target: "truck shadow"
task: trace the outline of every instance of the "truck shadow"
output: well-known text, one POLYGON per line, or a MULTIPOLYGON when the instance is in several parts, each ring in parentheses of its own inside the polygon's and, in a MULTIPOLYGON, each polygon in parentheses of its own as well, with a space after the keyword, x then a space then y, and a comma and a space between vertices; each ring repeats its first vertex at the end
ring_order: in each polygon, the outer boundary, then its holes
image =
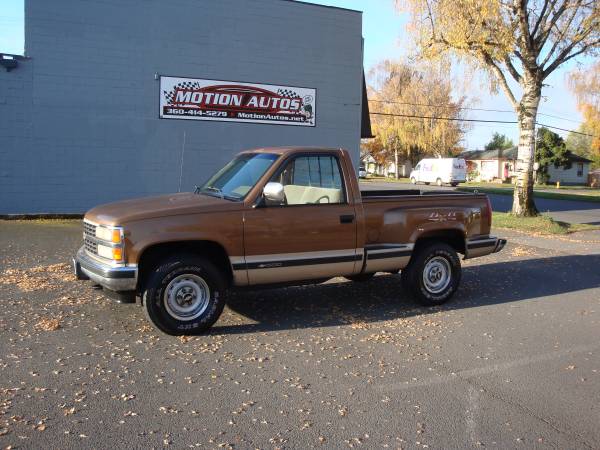
POLYGON ((444 311, 531 300, 553 301, 552 296, 600 287, 600 255, 570 255, 554 257, 517 260, 464 267, 461 286, 451 301, 439 307, 429 308, 418 306, 405 294, 399 275, 380 274, 370 281, 361 283, 343 281, 336 279, 325 284, 282 288, 257 291, 245 290, 232 293, 227 305, 231 310, 256 322, 251 324, 223 325, 215 324, 210 334, 233 334, 337 326, 360 322, 372 323, 444 311))

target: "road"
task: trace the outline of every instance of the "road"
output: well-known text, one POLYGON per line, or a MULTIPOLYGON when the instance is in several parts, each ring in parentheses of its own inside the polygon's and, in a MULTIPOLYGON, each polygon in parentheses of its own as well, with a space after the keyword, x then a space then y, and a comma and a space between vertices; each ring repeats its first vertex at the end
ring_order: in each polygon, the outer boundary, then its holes
MULTIPOLYGON (((535 202, 540 212, 546 213, 556 220, 571 223, 585 223, 589 224, 600 225, 600 203, 569 200, 560 200, 541 198, 536 198, 535 202)), ((369 190, 378 189, 398 189, 453 190, 454 188, 446 186, 440 187, 432 185, 420 185, 415 186, 409 183, 381 182, 369 182, 361 182, 361 189, 369 190)), ((512 196, 504 195, 488 194, 494 211, 503 212, 507 212, 511 210, 512 206, 512 196)))
POLYGON ((444 449, 478 447, 509 449, 550 448, 600 448, 600 340, 600 237, 598 233, 548 240, 513 234, 503 252, 463 263, 463 282, 453 301, 435 309, 419 308, 406 298, 398 275, 380 275, 364 284, 335 279, 326 284, 234 294, 213 331, 209 335, 177 338, 162 335, 147 325, 139 306, 113 304, 87 283, 76 282, 65 263, 81 241, 81 222, 0 222, 0 369, 0 448, 244 448, 415 448, 444 449))

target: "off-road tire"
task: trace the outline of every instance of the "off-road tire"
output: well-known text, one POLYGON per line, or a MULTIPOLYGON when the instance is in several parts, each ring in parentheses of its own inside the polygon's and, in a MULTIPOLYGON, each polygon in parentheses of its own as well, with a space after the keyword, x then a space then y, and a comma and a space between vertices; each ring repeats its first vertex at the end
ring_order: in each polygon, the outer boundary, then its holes
POLYGON ((456 252, 453 248, 446 244, 441 242, 431 242, 422 246, 413 254, 408 266, 402 270, 401 275, 402 283, 412 297, 420 304, 426 306, 434 306, 443 304, 453 296, 459 286, 461 277, 461 268, 460 261, 456 252), (433 292, 428 289, 425 283, 423 274, 429 262, 435 259, 433 262, 437 261, 441 258, 447 261, 449 270, 449 281, 446 287, 439 292, 433 292))
POLYGON ((180 255, 169 259, 158 265, 149 276, 143 291, 142 300, 143 307, 147 318, 156 328, 165 333, 171 335, 197 334, 207 330, 215 323, 221 314, 226 302, 227 284, 225 278, 219 269, 207 259, 193 255, 180 255), (187 320, 179 320, 169 313, 166 303, 165 292, 172 280, 185 274, 199 277, 208 285, 209 292, 206 296, 208 303, 204 311, 197 317, 187 320))
POLYGON ((344 277, 347 279, 354 282, 364 282, 369 281, 373 278, 375 274, 373 273, 363 273, 355 275, 349 276, 344 277))

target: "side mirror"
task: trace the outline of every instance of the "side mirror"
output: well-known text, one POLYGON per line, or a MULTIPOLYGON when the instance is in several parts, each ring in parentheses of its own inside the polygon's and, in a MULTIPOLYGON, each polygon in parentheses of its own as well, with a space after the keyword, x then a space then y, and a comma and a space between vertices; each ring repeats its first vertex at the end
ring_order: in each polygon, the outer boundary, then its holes
POLYGON ((263 195, 267 205, 270 204, 280 205, 284 203, 285 199, 284 187, 281 183, 275 182, 268 182, 263 189, 263 195))

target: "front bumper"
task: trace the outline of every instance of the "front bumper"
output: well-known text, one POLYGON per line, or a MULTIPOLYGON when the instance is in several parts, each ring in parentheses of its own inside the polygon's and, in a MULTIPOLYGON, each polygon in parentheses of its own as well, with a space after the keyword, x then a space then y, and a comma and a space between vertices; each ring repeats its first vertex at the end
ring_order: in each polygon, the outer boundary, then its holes
POLYGON ((84 247, 81 247, 72 261, 75 274, 78 280, 91 280, 109 290, 118 292, 123 291, 133 291, 136 289, 138 272, 137 267, 132 265, 117 267, 102 263, 92 258, 86 254, 84 247))

